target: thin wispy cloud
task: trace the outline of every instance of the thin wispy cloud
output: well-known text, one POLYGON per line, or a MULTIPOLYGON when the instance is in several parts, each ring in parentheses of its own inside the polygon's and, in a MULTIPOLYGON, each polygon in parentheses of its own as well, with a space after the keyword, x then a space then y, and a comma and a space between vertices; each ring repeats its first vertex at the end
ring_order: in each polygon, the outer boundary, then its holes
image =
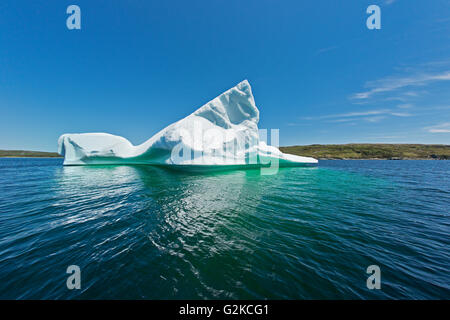
POLYGON ((372 117, 366 117, 362 119, 365 121, 371 122, 373 123, 378 122, 386 118, 385 116, 374 116, 372 117))
POLYGON ((445 122, 447 123, 443 123, 432 126, 426 127, 424 129, 431 133, 450 133, 450 122, 445 122))
POLYGON ((392 92, 401 89, 408 87, 420 86, 424 86, 429 84, 433 82, 442 81, 450 81, 450 70, 442 72, 431 74, 418 74, 410 76, 396 77, 394 76, 372 81, 366 83, 366 87, 370 89, 368 91, 360 92, 355 94, 350 97, 352 99, 367 99, 371 97, 376 94, 392 92))
POLYGON ((300 119, 307 120, 328 120, 328 122, 348 122, 352 121, 363 120, 371 122, 377 122, 387 117, 387 116, 406 117, 412 116, 412 114, 405 112, 401 112, 389 109, 375 109, 377 110, 372 110, 352 112, 336 114, 332 114, 313 117, 303 117, 300 119))
POLYGON ((392 112, 388 114, 399 117, 407 117, 412 116, 412 114, 405 112, 392 112))
POLYGON ((328 47, 319 49, 316 53, 317 55, 330 51, 334 50, 338 48, 338 46, 332 46, 328 47))
POLYGON ((356 118, 345 118, 341 119, 335 119, 327 120, 328 123, 338 123, 353 122, 359 120, 356 118))
POLYGON ((405 92, 404 95, 412 97, 416 97, 419 96, 418 92, 414 91, 407 91, 409 92, 405 92))
POLYGON ((408 109, 413 107, 413 105, 408 103, 407 104, 403 104, 397 105, 398 108, 403 109, 408 109))

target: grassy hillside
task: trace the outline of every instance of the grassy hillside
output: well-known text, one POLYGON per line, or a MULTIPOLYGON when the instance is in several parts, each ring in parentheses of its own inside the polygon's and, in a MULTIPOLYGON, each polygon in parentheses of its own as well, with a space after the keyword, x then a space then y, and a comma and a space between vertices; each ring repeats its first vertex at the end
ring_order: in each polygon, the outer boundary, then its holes
POLYGON ((411 144, 344 144, 342 145, 315 145, 299 146, 279 147, 282 152, 298 155, 308 156, 320 159, 450 159, 450 145, 433 145, 411 144))
POLYGON ((52 152, 29 151, 20 150, 0 150, 0 157, 61 157, 59 154, 52 152))

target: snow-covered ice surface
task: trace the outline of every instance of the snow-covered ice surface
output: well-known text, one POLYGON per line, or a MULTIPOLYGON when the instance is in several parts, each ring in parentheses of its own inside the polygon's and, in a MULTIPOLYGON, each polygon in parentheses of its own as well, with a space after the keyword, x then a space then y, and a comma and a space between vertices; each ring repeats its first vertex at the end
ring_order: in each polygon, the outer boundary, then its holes
POLYGON ((318 161, 314 158, 297 156, 283 153, 276 147, 267 145, 261 138, 258 130, 259 112, 255 104, 250 85, 246 79, 236 86, 223 93, 200 108, 190 115, 170 125, 156 134, 145 142, 137 146, 132 145, 128 140, 122 137, 105 133, 63 134, 58 140, 58 153, 64 156, 64 165, 128 164, 140 164, 173 166, 185 170, 199 170, 249 167, 286 166, 307 166, 316 165, 318 161))

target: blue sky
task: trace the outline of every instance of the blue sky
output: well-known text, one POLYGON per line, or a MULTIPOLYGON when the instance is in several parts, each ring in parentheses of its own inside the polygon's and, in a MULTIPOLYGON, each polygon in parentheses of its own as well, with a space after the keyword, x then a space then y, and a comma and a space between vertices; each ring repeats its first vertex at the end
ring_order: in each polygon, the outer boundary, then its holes
POLYGON ((0 4, 0 149, 18 149, 56 151, 57 137, 64 133, 89 132, 106 132, 124 136, 135 144, 141 143, 167 125, 187 115, 222 92, 244 79, 249 79, 261 115, 260 128, 280 129, 280 145, 363 142, 404 143, 450 143, 450 2, 442 0, 424 1, 391 0, 353 1, 248 0, 206 1, 100 1, 46 1, 2 0, 0 4), (75 3, 81 8, 82 30, 68 30, 66 26, 66 7, 75 3), (366 26, 366 9, 371 3, 381 7, 381 30, 368 30, 366 26))

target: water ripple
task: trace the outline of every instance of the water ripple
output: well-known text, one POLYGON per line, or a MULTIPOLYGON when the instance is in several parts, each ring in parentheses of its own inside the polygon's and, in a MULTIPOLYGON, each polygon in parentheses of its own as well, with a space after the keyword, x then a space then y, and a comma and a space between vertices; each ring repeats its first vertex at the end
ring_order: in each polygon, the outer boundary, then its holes
POLYGON ((321 161, 319 168, 283 168, 275 176, 261 176, 257 170, 204 174, 191 174, 144 166, 62 167, 60 159, 0 159, 0 298, 39 299, 101 298, 174 299, 253 299, 258 298, 293 299, 359 299, 450 298, 450 281, 448 276, 450 235, 449 205, 450 201, 450 166, 448 161, 321 161), (67 265, 78 264, 82 271, 82 289, 71 291, 65 287, 67 265), (382 290, 368 290, 366 286, 366 267, 372 264, 380 265, 382 272, 382 290))

